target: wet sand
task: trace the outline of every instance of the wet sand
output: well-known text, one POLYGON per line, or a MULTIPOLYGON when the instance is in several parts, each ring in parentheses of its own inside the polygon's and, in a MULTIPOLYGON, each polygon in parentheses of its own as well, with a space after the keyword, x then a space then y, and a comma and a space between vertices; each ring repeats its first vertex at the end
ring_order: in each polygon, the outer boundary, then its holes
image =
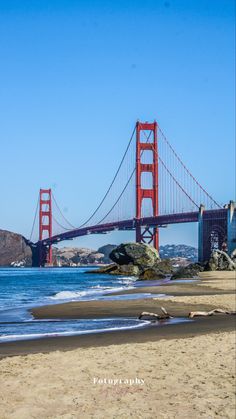
POLYGON ((207 334, 214 332, 230 332, 235 330, 236 321, 235 316, 220 315, 215 317, 197 318, 190 322, 176 324, 158 325, 153 324, 151 327, 129 330, 114 331, 82 335, 63 337, 58 337, 3 343, 0 344, 0 358, 38 353, 44 353, 56 351, 69 351, 76 348, 103 347, 111 345, 117 345, 142 343, 155 342, 165 339, 169 340, 178 338, 181 339, 207 334))

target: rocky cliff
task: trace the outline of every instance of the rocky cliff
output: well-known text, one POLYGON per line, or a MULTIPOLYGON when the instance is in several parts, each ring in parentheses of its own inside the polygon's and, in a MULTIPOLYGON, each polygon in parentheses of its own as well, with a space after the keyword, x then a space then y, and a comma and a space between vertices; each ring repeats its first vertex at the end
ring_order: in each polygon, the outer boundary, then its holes
POLYGON ((27 240, 22 235, 14 233, 4 230, 0 230, 0 266, 8 266, 12 265, 13 266, 32 266, 32 252, 27 240))

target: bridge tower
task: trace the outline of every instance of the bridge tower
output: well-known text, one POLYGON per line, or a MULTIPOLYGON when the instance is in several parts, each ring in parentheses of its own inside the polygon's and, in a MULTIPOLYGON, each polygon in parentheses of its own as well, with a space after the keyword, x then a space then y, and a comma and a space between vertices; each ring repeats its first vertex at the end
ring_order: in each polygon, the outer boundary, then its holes
POLYGON ((50 238, 52 235, 52 198, 51 189, 40 189, 39 202, 39 239, 40 243, 39 254, 39 266, 44 266, 45 264, 52 265, 52 246, 45 247, 42 242, 44 238, 50 238))
POLYGON ((139 242, 151 244, 158 250, 159 246, 159 239, 158 228, 155 226, 142 228, 141 222, 139 226, 139 221, 142 217, 142 203, 144 199, 151 199, 153 216, 158 216, 158 155, 157 132, 157 123, 143 123, 138 121, 136 124, 136 223, 136 242, 139 242), (142 173, 149 172, 152 174, 152 186, 149 190, 142 187, 142 173), (142 162, 142 156, 146 151, 152 151, 152 162, 147 164, 142 162), (146 138, 144 142, 142 132, 144 132, 146 138))
POLYGON ((199 231, 198 238, 199 242, 198 246, 199 252, 199 256, 198 258, 200 262, 205 262, 209 259, 213 250, 220 249, 227 251, 229 255, 231 254, 236 247, 236 203, 232 201, 227 205, 223 208, 215 210, 205 210, 203 205, 200 206, 199 213, 199 231))

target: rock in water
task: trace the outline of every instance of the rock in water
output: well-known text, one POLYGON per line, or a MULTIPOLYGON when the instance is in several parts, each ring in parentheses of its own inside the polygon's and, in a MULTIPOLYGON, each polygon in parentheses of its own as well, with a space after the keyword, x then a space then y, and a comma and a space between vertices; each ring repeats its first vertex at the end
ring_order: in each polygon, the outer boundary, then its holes
POLYGON ((0 230, 0 266, 32 266, 32 252, 27 240, 21 235, 4 230, 0 230))
POLYGON ((138 243, 123 243, 113 249, 109 256, 111 260, 119 265, 129 265, 131 264, 138 267, 142 273, 145 269, 151 268, 160 261, 160 257, 158 251, 150 245, 138 243))

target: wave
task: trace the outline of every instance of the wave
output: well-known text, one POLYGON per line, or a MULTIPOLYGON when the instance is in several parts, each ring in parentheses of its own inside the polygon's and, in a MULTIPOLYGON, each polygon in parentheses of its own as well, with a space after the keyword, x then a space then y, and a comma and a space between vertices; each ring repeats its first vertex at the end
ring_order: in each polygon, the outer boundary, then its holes
POLYGON ((81 291, 61 291, 52 296, 48 297, 49 299, 56 300, 69 300, 67 299, 74 300, 81 299, 87 297, 92 297, 101 295, 105 295, 111 293, 120 291, 125 290, 133 289, 133 287, 103 287, 99 285, 96 285, 87 290, 81 291))
POLYGON ((94 330, 89 329, 77 331, 71 331, 44 333, 21 334, 21 335, 5 335, 0 336, 0 342, 12 341, 23 340, 30 340, 46 338, 54 337, 73 336, 85 334, 90 334, 107 332, 114 331, 133 329, 137 328, 141 328, 146 326, 151 323, 150 322, 146 320, 142 320, 144 321, 138 321, 138 324, 127 326, 107 327, 109 328, 93 329, 94 330))

